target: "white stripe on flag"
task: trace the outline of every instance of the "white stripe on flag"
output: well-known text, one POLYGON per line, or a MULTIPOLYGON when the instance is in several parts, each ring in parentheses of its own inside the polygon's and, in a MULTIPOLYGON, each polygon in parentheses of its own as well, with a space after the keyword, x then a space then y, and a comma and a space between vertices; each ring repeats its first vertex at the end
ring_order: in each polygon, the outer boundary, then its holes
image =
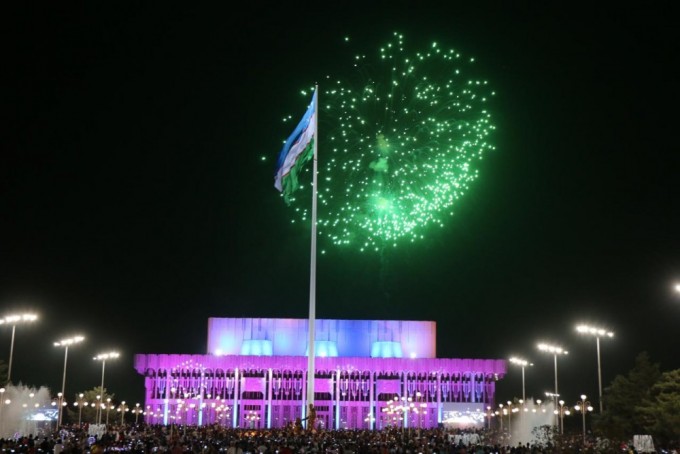
POLYGON ((282 185, 283 178, 289 174, 292 168, 296 165, 298 157, 302 153, 313 138, 315 129, 316 117, 316 111, 311 117, 307 128, 303 131, 298 140, 291 148, 286 156, 283 164, 276 174, 275 182, 275 186, 279 191, 283 191, 283 183, 282 185))

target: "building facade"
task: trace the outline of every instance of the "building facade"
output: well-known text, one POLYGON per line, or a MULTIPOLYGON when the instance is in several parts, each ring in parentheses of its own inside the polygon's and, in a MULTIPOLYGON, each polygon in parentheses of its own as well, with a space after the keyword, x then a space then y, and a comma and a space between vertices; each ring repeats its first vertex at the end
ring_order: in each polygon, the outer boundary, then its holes
MULTIPOLYGON (((482 425, 487 406, 494 407, 495 382, 506 374, 507 363, 500 359, 454 359, 436 358, 436 322, 423 321, 315 320, 315 405, 318 425, 326 428, 375 429, 391 426, 428 428, 453 422, 482 425)), ((219 424, 230 427, 253 428, 275 428, 291 424, 296 418, 305 419, 308 319, 212 318, 208 322, 208 351, 206 355, 141 354, 135 355, 135 369, 145 377, 145 410, 147 422, 155 424, 219 424)))

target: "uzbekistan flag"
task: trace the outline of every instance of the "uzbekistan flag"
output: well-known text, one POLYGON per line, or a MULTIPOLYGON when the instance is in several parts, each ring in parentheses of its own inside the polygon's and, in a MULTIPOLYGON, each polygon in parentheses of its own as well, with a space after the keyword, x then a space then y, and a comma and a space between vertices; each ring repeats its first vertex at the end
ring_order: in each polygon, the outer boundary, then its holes
POLYGON ((302 119, 293 132, 286 141, 278 157, 274 186, 284 195, 284 198, 288 203, 293 192, 299 187, 298 178, 298 174, 303 165, 312 158, 314 146, 314 135, 316 128, 317 113, 315 111, 317 93, 315 91, 310 105, 302 119))

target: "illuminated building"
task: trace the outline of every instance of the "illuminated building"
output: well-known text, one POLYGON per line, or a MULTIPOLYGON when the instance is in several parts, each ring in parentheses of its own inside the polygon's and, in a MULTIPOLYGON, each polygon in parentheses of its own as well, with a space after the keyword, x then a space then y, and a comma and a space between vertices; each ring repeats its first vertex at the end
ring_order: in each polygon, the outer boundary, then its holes
MULTIPOLYGON (((431 321, 319 320, 315 324, 315 404, 318 422, 326 428, 381 428, 391 424, 406 427, 435 427, 448 419, 446 415, 465 413, 477 415, 481 426, 486 406, 494 406, 495 382, 506 374, 506 361, 501 359, 449 359, 436 357, 436 323, 431 321)), ((153 424, 219 424, 231 427, 256 428, 283 427, 299 417, 304 418, 303 405, 306 401, 307 351, 307 319, 209 318, 207 355, 155 354, 139 354, 135 356, 135 369, 145 377, 147 422, 153 424)))

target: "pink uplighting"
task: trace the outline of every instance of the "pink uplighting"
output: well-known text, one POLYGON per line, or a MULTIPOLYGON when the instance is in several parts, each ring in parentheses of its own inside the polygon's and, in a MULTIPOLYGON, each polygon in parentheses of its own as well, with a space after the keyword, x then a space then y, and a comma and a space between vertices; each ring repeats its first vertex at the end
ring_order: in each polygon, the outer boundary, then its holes
MULTIPOLYGON (((495 382, 506 374, 506 361, 502 359, 455 359, 435 358, 436 323, 429 321, 316 320, 315 403, 318 423, 328 429, 355 428, 379 429, 388 426, 432 428, 443 422, 443 411, 451 407, 476 409, 494 405, 495 382)), ((155 424, 218 424, 230 427, 255 428, 282 427, 303 416, 302 407, 306 400, 307 352, 307 319, 210 318, 208 324, 208 355, 139 354, 135 356, 135 369, 145 377, 146 397, 146 421, 155 424)))

